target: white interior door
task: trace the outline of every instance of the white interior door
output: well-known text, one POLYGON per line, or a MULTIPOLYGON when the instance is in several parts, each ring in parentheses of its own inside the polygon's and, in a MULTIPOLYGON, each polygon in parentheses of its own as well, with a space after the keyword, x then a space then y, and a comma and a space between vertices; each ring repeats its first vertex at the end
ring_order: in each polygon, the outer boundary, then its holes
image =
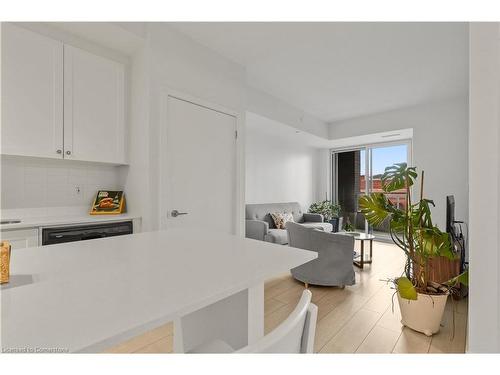
POLYGON ((227 233, 234 233, 236 221, 236 132, 237 120, 235 116, 204 106, 168 95, 166 106, 166 120, 163 131, 162 189, 163 198, 162 217, 163 227, 171 228, 180 227, 187 227, 194 230, 201 229, 215 230, 227 233))

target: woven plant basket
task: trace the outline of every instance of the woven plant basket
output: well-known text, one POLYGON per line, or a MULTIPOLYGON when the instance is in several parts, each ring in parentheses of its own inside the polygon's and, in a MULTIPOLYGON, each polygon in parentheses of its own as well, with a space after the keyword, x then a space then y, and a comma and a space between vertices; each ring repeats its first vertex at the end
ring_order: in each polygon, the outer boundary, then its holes
POLYGON ((10 264, 11 246, 9 242, 7 241, 3 241, 0 243, 1 245, 0 256, 0 284, 9 282, 10 274, 10 264))

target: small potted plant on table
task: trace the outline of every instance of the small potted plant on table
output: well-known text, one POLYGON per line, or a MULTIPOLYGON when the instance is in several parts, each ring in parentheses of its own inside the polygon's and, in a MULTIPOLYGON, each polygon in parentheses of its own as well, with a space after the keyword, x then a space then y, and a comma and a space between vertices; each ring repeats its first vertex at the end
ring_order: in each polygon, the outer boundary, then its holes
POLYGON ((315 213, 322 214, 325 222, 331 223, 333 228, 332 232, 338 232, 341 225, 339 225, 340 219, 341 206, 329 200, 323 200, 325 201, 317 202, 313 203, 309 208, 309 213, 315 213))
POLYGON ((359 202, 361 210, 368 222, 372 225, 380 225, 388 216, 390 220, 390 234, 394 243, 405 252, 406 260, 403 275, 392 280, 395 284, 402 317, 402 324, 429 336, 438 332, 448 296, 452 286, 458 282, 467 283, 467 273, 459 275, 445 284, 437 283, 430 279, 429 260, 434 257, 443 256, 454 260, 458 255, 454 253, 449 234, 442 231, 432 223, 430 206, 434 206, 433 201, 423 198, 423 188, 424 172, 422 171, 420 182, 420 199, 412 199, 412 188, 418 176, 415 167, 408 167, 406 163, 400 163, 386 168, 382 178, 382 187, 385 193, 389 193, 402 189, 406 190, 406 200, 404 208, 397 208, 387 197, 384 193, 374 193, 360 197, 359 202))

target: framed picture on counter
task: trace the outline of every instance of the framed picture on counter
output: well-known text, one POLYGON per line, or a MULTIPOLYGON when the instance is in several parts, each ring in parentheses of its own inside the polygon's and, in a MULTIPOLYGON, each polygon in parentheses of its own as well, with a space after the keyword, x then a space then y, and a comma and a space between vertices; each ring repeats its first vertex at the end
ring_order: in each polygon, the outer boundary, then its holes
POLYGON ((93 215, 120 214, 124 213, 125 205, 125 200, 123 191, 117 191, 99 190, 96 195, 90 214, 93 215))

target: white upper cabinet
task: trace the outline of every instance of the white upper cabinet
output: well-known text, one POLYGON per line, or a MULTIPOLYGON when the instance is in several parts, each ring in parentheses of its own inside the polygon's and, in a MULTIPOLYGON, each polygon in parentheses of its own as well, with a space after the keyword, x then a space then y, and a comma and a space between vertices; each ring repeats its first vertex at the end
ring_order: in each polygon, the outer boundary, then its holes
POLYGON ((116 163, 117 164, 126 164, 125 145, 125 134, 124 103, 125 95, 124 91, 125 73, 124 65, 65 44, 64 49, 64 157, 69 159, 116 163))
POLYGON ((55 158, 63 158, 63 44, 59 42, 16 26, 3 23, 2 28, 2 102, 1 146, 3 154, 20 155, 55 158))
POLYGON ((127 164, 126 150, 125 85, 125 65, 118 62, 99 56, 41 35, 18 26, 4 23, 2 27, 2 111, 1 150, 2 154, 57 158, 118 164, 127 164))

